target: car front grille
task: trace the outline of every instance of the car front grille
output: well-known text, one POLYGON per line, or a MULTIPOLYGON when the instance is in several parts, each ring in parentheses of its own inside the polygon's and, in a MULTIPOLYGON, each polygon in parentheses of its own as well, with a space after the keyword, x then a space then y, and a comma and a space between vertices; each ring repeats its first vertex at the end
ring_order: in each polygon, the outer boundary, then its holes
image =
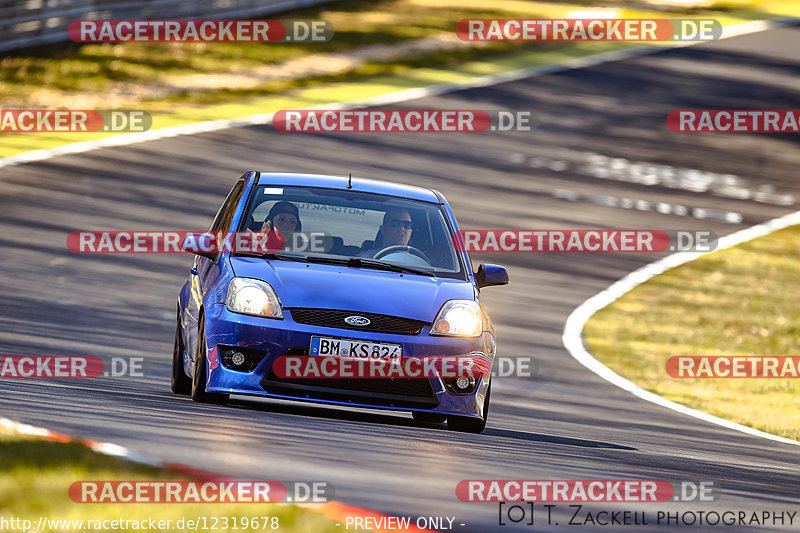
POLYGON ((378 314, 339 310, 307 308, 289 308, 293 320, 298 323, 310 325, 379 333, 413 335, 419 334, 426 322, 405 318, 378 314), (345 322, 346 317, 356 316, 368 318, 370 322, 367 326, 353 325, 345 322))
MULTIPOLYGON (((404 378, 400 379, 382 378, 279 378, 271 369, 260 383, 266 392, 303 399, 316 399, 394 407, 399 408, 435 408, 438 403, 429 379, 425 378, 416 379, 404 378)), ((292 348, 283 355, 308 356, 307 348, 292 348)))

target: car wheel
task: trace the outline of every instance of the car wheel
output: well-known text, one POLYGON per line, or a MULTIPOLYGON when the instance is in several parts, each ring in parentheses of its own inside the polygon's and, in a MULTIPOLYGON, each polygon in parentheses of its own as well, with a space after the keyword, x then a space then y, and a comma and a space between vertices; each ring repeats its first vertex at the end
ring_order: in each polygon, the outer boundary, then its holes
POLYGON ((197 342, 197 351, 191 388, 191 397, 193 401, 200 403, 206 403, 221 404, 226 402, 229 396, 228 394, 214 393, 210 393, 206 391, 207 379, 207 366, 206 353, 207 351, 206 338, 204 331, 204 318, 201 314, 197 342))
POLYGON ((179 394, 186 395, 191 393, 192 381, 184 370, 183 361, 183 356, 184 348, 181 331, 180 317, 178 315, 173 351, 171 381, 171 388, 174 393, 179 394))
POLYGON ((417 422, 424 423, 444 423, 448 416, 435 413, 421 412, 412 412, 413 419, 417 422))
POLYGON ((452 415, 447 417, 447 422, 448 428, 457 431, 472 433, 480 433, 484 431, 488 417, 491 389, 491 382, 487 390, 487 392, 483 407, 483 416, 480 418, 452 415))

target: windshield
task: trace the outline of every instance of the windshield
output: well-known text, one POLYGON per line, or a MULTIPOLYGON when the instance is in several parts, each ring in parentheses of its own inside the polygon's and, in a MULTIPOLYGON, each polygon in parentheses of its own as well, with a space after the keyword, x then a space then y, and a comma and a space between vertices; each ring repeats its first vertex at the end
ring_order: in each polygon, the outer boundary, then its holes
POLYGON ((383 264, 409 267, 408 271, 466 280, 462 261, 454 246, 453 232, 442 206, 437 204, 369 193, 300 187, 280 187, 259 185, 253 190, 238 230, 269 234, 271 242, 278 238, 284 251, 302 255, 319 262, 356 258, 364 261, 352 260, 347 265, 370 269, 383 264))

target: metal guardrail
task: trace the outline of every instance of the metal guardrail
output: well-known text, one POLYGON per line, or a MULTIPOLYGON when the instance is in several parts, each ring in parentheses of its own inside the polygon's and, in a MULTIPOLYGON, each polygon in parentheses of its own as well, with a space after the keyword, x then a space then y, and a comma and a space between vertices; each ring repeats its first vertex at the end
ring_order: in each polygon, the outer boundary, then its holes
POLYGON ((66 30, 71 21, 83 19, 133 19, 137 20, 160 19, 241 19, 310 6, 332 0, 116 0, 0 0, 0 52, 39 45, 70 41, 66 30))

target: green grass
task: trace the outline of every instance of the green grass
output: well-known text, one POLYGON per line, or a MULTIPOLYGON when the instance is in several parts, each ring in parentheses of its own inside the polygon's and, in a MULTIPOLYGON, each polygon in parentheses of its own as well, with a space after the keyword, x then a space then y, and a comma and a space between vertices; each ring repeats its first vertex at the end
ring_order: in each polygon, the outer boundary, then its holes
POLYGON ((591 353, 614 371, 644 388, 668 399, 742 424, 791 439, 800 440, 800 379, 674 379, 667 376, 664 365, 669 357, 683 355, 795 356, 800 350, 800 307, 796 295, 797 281, 800 277, 800 225, 737 246, 710 254, 658 276, 638 287, 592 317, 586 325, 584 332, 591 353))
MULTIPOLYGON (((343 53, 363 46, 396 44, 434 35, 452 34, 457 21, 465 18, 542 17, 563 17, 573 10, 587 7, 568 2, 501 0, 488 4, 471 0, 433 2, 426 0, 347 0, 274 17, 286 19, 322 19, 331 22, 335 29, 335 37, 327 43, 134 43, 76 44, 45 47, 37 53, 14 53, 0 59, 0 90, 6 107, 26 108, 28 102, 52 99, 52 107, 57 107, 61 96, 87 95, 103 102, 104 94, 114 90, 131 93, 126 105, 140 101, 131 86, 151 86, 168 90, 169 79, 200 74, 247 74, 258 68, 320 53, 343 53)), ((774 0, 768 4, 730 1, 709 8, 672 11, 669 16, 679 15, 730 17, 740 20, 769 17, 775 14, 789 14, 793 11, 785 0, 774 0)), ((448 52, 418 53, 414 59, 426 66, 453 64, 454 59, 448 52)), ((301 87, 301 83, 284 82, 256 87, 249 94, 266 94, 301 87)), ((467 60, 487 55, 484 47, 470 47, 456 54, 457 60, 467 60)), ((622 16, 665 16, 660 12, 633 7, 620 10, 622 16)), ((495 43, 488 45, 489 51, 531 48, 524 43, 495 43)), ((215 104, 241 97, 242 92, 220 90, 195 92, 218 92, 215 104)), ((387 69, 370 65, 356 74, 378 75, 388 73, 387 69)), ((622 1, 618 5, 636 4, 622 1)), ((313 81, 326 82, 325 77, 313 81)), ((560 43, 562 48, 572 43, 560 43)), ((409 63, 405 59, 397 65, 409 63)))
MULTIPOLYGON (((8 105, 16 100, 22 105, 30 93, 45 86, 54 91, 99 93, 123 82, 141 84, 156 84, 167 76, 194 75, 204 73, 247 73, 259 67, 320 53, 340 53, 364 46, 394 44, 452 31, 456 20, 471 17, 490 18, 504 16, 504 11, 489 9, 445 10, 434 7, 419 6, 400 0, 385 0, 377 2, 353 1, 338 2, 327 7, 274 16, 284 19, 322 19, 333 23, 335 38, 325 43, 108 43, 47 47, 37 54, 13 54, 0 60, 0 89, 8 105)), ((220 99, 233 98, 238 94, 221 92, 220 99)))
MULTIPOLYGON (((67 491, 73 482, 87 480, 152 480, 185 479, 165 471, 97 453, 78 443, 62 443, 6 433, 0 431, 0 517, 27 519, 37 525, 40 515, 56 520, 69 519, 98 520, 123 518, 141 520, 151 517, 171 520, 174 525, 180 517, 195 519, 199 517, 248 517, 277 516, 280 524, 279 531, 318 533, 338 532, 342 530, 334 521, 312 511, 288 504, 84 504, 72 502, 67 491)), ((257 531, 256 529, 239 529, 244 533, 257 531)))

